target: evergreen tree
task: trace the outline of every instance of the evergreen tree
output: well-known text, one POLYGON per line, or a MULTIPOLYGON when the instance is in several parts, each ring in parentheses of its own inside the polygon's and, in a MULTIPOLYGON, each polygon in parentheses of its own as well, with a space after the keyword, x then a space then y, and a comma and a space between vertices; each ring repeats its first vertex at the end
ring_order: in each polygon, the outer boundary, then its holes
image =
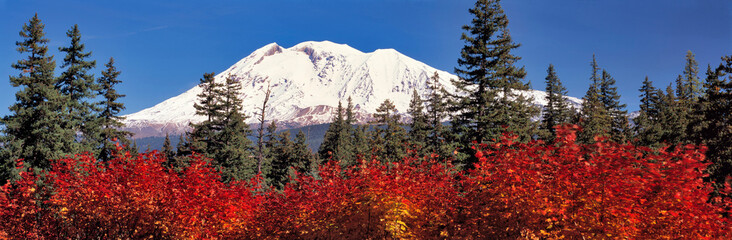
POLYGON ((116 91, 115 86, 121 82, 117 77, 121 74, 114 65, 114 59, 110 58, 109 62, 105 65, 106 69, 102 72, 102 76, 96 80, 100 90, 98 93, 103 99, 97 103, 97 107, 100 111, 97 117, 97 123, 100 128, 99 132, 98 141, 100 141, 101 149, 100 148, 97 160, 106 161, 112 159, 113 154, 116 150, 115 141, 122 145, 126 146, 130 144, 128 137, 131 133, 119 129, 125 125, 121 122, 124 118, 118 114, 125 109, 124 104, 117 101, 124 96, 116 91))
POLYGON ((661 128, 659 116, 660 116, 659 107, 661 100, 658 89, 653 86, 651 81, 646 76, 642 86, 639 90, 641 92, 640 109, 639 114, 634 120, 634 127, 633 131, 638 145, 656 147, 661 145, 659 145, 661 138, 663 129, 661 128))
POLYGON ((542 134, 541 138, 550 142, 554 141, 555 131, 554 127, 560 125, 570 122, 573 113, 568 104, 564 99, 567 94, 567 90, 562 84, 556 73, 552 64, 550 64, 547 70, 546 85, 546 98, 547 104, 544 108, 543 116, 540 127, 542 134))
POLYGON ((578 135, 578 141, 585 143, 590 143, 594 142, 594 137, 599 136, 608 136, 611 125, 611 121, 610 116, 601 98, 600 86, 602 81, 599 73, 600 67, 599 69, 594 53, 591 64, 592 71, 590 79, 591 83, 583 99, 582 108, 579 114, 579 124, 582 128, 582 131, 578 135))
POLYGON ((685 58, 685 64, 684 69, 682 73, 679 77, 677 81, 677 96, 679 101, 688 101, 689 107, 693 107, 692 104, 694 102, 704 93, 703 88, 698 76, 698 64, 695 59, 695 55, 691 51, 687 51, 685 58))
POLYGON ((2 130, 4 134, 3 139, 4 148, 2 153, 4 166, 0 175, 0 183, 15 177, 15 159, 24 158, 25 166, 40 169, 50 169, 50 159, 57 159, 72 152, 71 146, 74 140, 73 130, 65 128, 62 124, 66 110, 64 102, 64 97, 55 86, 57 81, 54 75, 55 62, 52 56, 47 55, 47 44, 49 40, 45 38, 44 27, 36 13, 22 28, 20 35, 24 40, 16 42, 17 50, 20 54, 27 54, 27 58, 19 60, 11 66, 21 72, 16 76, 10 76, 10 82, 12 86, 21 88, 16 93, 16 103, 10 106, 10 115, 3 117, 0 122, 4 126, 2 130))
POLYGON ((681 75, 678 75, 676 81, 676 96, 678 116, 677 126, 684 131, 676 133, 679 135, 677 140, 673 143, 691 143, 688 135, 686 129, 692 127, 689 122, 693 121, 695 109, 694 109, 697 105, 698 99, 703 93, 703 89, 699 80, 698 73, 698 64, 695 59, 694 55, 691 51, 687 51, 685 58, 685 65, 681 75))
POLYGON ((444 126, 442 122, 447 116, 447 105, 445 97, 445 89, 439 83, 439 76, 437 72, 431 77, 430 88, 430 93, 426 109, 427 112, 426 117, 429 126, 426 146, 427 152, 437 154, 440 159, 447 159, 451 156, 455 146, 454 144, 447 141, 448 136, 446 127, 444 126))
POLYGON ((193 151, 204 154, 206 157, 213 158, 213 153, 215 148, 214 143, 215 133, 220 130, 220 125, 216 124, 216 120, 221 118, 221 111, 222 107, 221 102, 221 95, 220 90, 223 84, 215 82, 214 73, 205 73, 200 81, 199 86, 202 90, 200 94, 197 95, 198 101, 194 103, 194 107, 196 110, 196 115, 200 115, 206 117, 201 123, 191 123, 192 130, 190 133, 190 144, 193 151))
POLYGON ((376 150, 375 150, 374 155, 383 162, 392 162, 401 161, 405 156, 404 141, 406 137, 406 131, 400 125, 396 107, 388 98, 376 109, 376 112, 373 116, 377 125, 373 139, 376 150))
POLYGON ((700 128, 696 136, 697 143, 704 144, 708 147, 706 154, 707 158, 712 164, 708 169, 710 174, 709 179, 719 189, 723 188, 725 183, 729 183, 729 177, 732 177, 732 144, 729 143, 732 138, 732 56, 726 56, 721 58, 723 62, 718 66, 714 72, 708 70, 707 77, 705 84, 706 90, 704 95, 700 100, 698 113, 701 117, 701 121, 697 122, 700 128))
POLYGON ((356 164, 356 157, 354 151, 354 142, 353 138, 354 130, 354 125, 356 121, 354 113, 354 108, 351 96, 349 96, 347 100, 347 106, 345 109, 345 120, 340 128, 341 133, 339 135, 339 143, 340 165, 343 167, 348 167, 352 166, 356 164))
POLYGON ((189 156, 192 154, 190 142, 189 137, 190 139, 190 134, 184 134, 179 136, 179 141, 176 147, 175 156, 170 163, 170 168, 176 171, 181 171, 188 166, 189 156))
POLYGON ((273 156, 271 169, 267 175, 267 178, 272 186, 282 189, 287 182, 289 181, 288 176, 292 167, 295 167, 294 154, 294 143, 292 142, 288 131, 284 131, 277 135, 279 140, 273 151, 274 152, 273 156))
POLYGON ((609 116, 610 122, 609 134, 611 140, 618 142, 626 141, 629 137, 629 127, 627 115, 627 111, 622 109, 624 109, 626 105, 619 102, 620 96, 617 92, 617 87, 615 87, 616 81, 603 69, 601 81, 599 88, 600 94, 600 99, 609 116))
POLYGON ((456 113, 452 120, 452 126, 463 154, 460 159, 463 165, 471 166, 477 159, 473 156, 475 151, 471 149, 473 141, 481 142, 498 138, 502 132, 509 131, 519 136, 521 140, 528 140, 534 135, 536 125, 529 119, 539 113, 538 109, 534 107, 528 99, 512 90, 528 90, 528 85, 522 82, 526 74, 524 68, 517 68, 513 64, 521 58, 513 55, 509 52, 521 46, 512 41, 508 28, 508 20, 500 5, 498 0, 478 0, 470 12, 474 17, 471 25, 462 26, 465 31, 460 38, 466 42, 461 52, 461 56, 458 60, 459 67, 454 70, 460 78, 454 82, 458 92, 454 97, 455 101, 450 111, 456 113))
POLYGON ((417 153, 417 156, 425 156, 428 151, 426 147, 427 138, 429 133, 429 125, 426 114, 424 112, 424 104, 419 94, 415 88, 413 92, 408 111, 406 112, 411 116, 412 120, 410 125, 410 129, 408 137, 410 146, 408 146, 417 153))
POLYGON ((339 103, 336 112, 330 125, 325 134, 323 143, 320 146, 318 153, 321 159, 326 160, 335 160, 340 161, 341 164, 346 165, 352 164, 352 160, 347 157, 352 154, 347 151, 351 140, 351 136, 346 134, 351 126, 346 124, 345 109, 343 109, 341 101, 339 103))
POLYGON ((353 143, 353 149, 354 163, 358 160, 369 160, 372 156, 372 146, 371 146, 368 134, 369 129, 369 125, 360 125, 355 128, 352 135, 353 143))
POLYGON ((666 87, 666 93, 659 91, 660 100, 659 109, 659 122, 662 132, 660 141, 667 144, 674 145, 682 141, 682 136, 681 131, 685 130, 680 123, 681 114, 672 85, 666 87))
POLYGON ((262 169, 251 157, 251 141, 246 137, 252 133, 245 122, 247 117, 241 111, 242 102, 239 98, 241 87, 240 82, 234 77, 230 75, 226 78, 224 83, 216 83, 213 73, 206 73, 201 81, 202 93, 198 95, 198 102, 194 104, 197 115, 202 115, 206 117, 204 121, 192 125, 193 129, 189 136, 191 149, 204 155, 213 160, 212 164, 221 171, 223 181, 228 182, 234 180, 247 180, 255 176, 262 169))
POLYGON ((239 80, 233 76, 229 75, 226 79, 221 91, 222 93, 222 103, 221 108, 223 113, 222 118, 216 121, 220 126, 221 131, 214 135, 215 143, 214 156, 213 158, 218 164, 222 173, 222 181, 227 182, 234 180, 248 180, 256 175, 255 161, 251 156, 251 148, 252 142, 247 138, 251 134, 251 130, 246 122, 247 116, 241 112, 242 102, 240 98, 241 84, 239 80))
POLYGON ((65 100, 67 107, 66 117, 63 123, 63 127, 81 134, 77 138, 78 144, 72 148, 72 152, 89 152, 96 151, 100 143, 99 138, 100 126, 99 128, 96 113, 100 110, 90 101, 96 97, 96 92, 99 88, 92 73, 87 72, 96 66, 96 61, 90 60, 86 60, 91 56, 91 52, 84 52, 85 45, 81 43, 81 36, 77 25, 74 25, 66 34, 71 40, 70 46, 66 47, 60 47, 59 51, 67 53, 60 68, 66 68, 55 85, 67 99, 65 100))
POLYGON ((292 165, 299 174, 310 174, 312 162, 313 160, 312 153, 308 147, 307 142, 307 137, 301 129, 296 135, 294 142, 292 153, 291 157, 292 165))
POLYGON ((175 158, 175 153, 173 150, 168 132, 166 134, 163 145, 161 155, 162 153, 165 157, 165 161, 164 163, 165 167, 170 168, 174 165, 173 162, 175 161, 174 156, 175 158))

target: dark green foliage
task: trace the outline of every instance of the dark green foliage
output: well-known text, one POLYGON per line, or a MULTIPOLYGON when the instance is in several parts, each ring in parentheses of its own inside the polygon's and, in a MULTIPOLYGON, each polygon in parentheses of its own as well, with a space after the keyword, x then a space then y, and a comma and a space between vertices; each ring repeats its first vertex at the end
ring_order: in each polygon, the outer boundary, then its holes
POLYGON ((62 124, 64 128, 70 129, 75 133, 80 133, 75 144, 72 148, 72 152, 96 152, 101 142, 99 141, 100 128, 96 113, 100 110, 91 101, 96 97, 96 93, 99 87, 95 82, 94 75, 88 72, 96 66, 96 61, 90 60, 86 60, 91 56, 91 52, 84 52, 85 45, 81 43, 81 36, 77 25, 74 25, 66 34, 71 40, 69 47, 60 47, 59 51, 67 53, 60 68, 67 68, 60 76, 56 86, 66 98, 65 102, 67 110, 65 113, 65 118, 62 124))
POLYGON ((634 120, 634 129, 636 145, 656 147, 660 146, 660 142, 663 132, 661 124, 660 111, 661 97, 662 93, 652 85, 652 81, 646 76, 642 86, 639 90, 641 92, 640 99, 641 97, 639 114, 634 120))
POLYGON ((730 181, 729 177, 732 177, 732 68, 732 56, 721 57, 723 62, 718 66, 714 72, 708 70, 705 84, 706 90, 705 94, 699 101, 697 113, 701 118, 694 124, 700 127, 694 137, 696 143, 705 144, 708 148, 706 154, 707 158, 712 164, 708 170, 710 174, 709 179, 714 183, 716 188, 722 188, 726 182, 730 181))
POLYGON ((676 97, 672 85, 667 86, 665 95, 662 91, 657 91, 660 97, 659 112, 659 120, 662 131, 660 142, 671 145, 674 145, 682 141, 682 133, 685 129, 681 123, 682 114, 676 97))
POLYGON ((424 104, 419 94, 415 88, 409 106, 408 113, 412 119, 410 125, 410 130, 408 135, 409 143, 409 148, 415 151, 416 156, 424 156, 430 151, 426 147, 427 138, 429 133, 429 124, 426 115, 424 111, 424 104))
POLYGON ((23 158, 27 167, 42 169, 50 169, 49 159, 59 158, 72 152, 74 131, 63 127, 63 123, 67 110, 64 103, 65 97, 56 87, 57 80, 54 76, 55 61, 47 53, 48 49, 46 45, 49 40, 45 38, 44 26, 36 14, 28 23, 24 25, 20 34, 22 41, 16 42, 17 50, 22 55, 27 54, 26 58, 18 61, 11 66, 20 72, 17 76, 10 76, 10 82, 12 86, 21 88, 16 92, 16 103, 10 106, 10 115, 3 117, 0 122, 4 126, 2 130, 4 134, 2 141, 4 145, 2 156, 3 168, 0 174, 0 183, 15 177, 15 159, 23 158))
POLYGON ((677 80, 677 96, 679 101, 688 101, 689 107, 691 107, 692 103, 696 101, 704 92, 701 81, 699 79, 698 75, 699 71, 698 68, 698 64, 693 53, 691 51, 687 51, 685 58, 685 64, 684 69, 682 73, 677 80))
POLYGON ((603 70, 602 73, 602 77, 599 88, 601 101, 610 118, 610 130, 609 128, 610 139, 617 142, 622 142, 629 139, 629 127, 627 115, 627 111, 622 109, 624 109, 626 105, 619 102, 620 96, 617 92, 617 88, 615 85, 616 81, 610 75, 607 71, 603 70))
POLYGON ((540 126, 541 133, 540 138, 546 141, 552 142, 555 135, 555 131, 554 127, 560 125, 570 122, 573 114, 574 114, 568 103, 563 99, 567 94, 567 90, 562 84, 554 69, 554 65, 550 64, 547 70, 546 85, 546 94, 547 105, 544 107, 542 120, 540 126))
POLYGON ((352 149, 352 140, 351 138, 352 126, 346 122, 354 120, 349 120, 346 115, 349 110, 343 108, 341 102, 339 102, 332 122, 325 134, 323 143, 321 145, 318 151, 320 158, 327 161, 334 160, 340 161, 341 166, 350 166, 355 164, 355 159, 351 156, 354 156, 352 149))
POLYGON ((161 152, 165 157, 166 161, 165 162, 166 167, 170 168, 174 165, 173 162, 175 161, 174 156, 175 158, 175 153, 173 150, 168 132, 166 134, 161 152))
POLYGON ((373 116, 376 127, 372 136, 373 157, 383 162, 390 162, 401 161, 406 155, 405 143, 406 135, 405 129, 400 125, 399 118, 395 105, 387 98, 376 110, 373 116))
POLYGON ((199 123, 191 124, 192 130, 190 143, 193 151, 203 153, 211 158, 214 151, 214 134, 219 131, 221 126, 215 120, 222 118, 221 111, 222 105, 220 104, 221 100, 221 90, 222 84, 215 82, 214 73, 205 73, 199 84, 202 91, 198 96, 198 100, 194 105, 197 115, 205 116, 205 120, 199 123))
POLYGON ((241 100, 238 96, 241 89, 240 81, 232 76, 228 76, 223 84, 215 82, 214 73, 206 73, 201 81, 202 93, 198 95, 199 101, 195 104, 196 114, 206 116, 205 120, 200 123, 192 124, 193 129, 190 135, 190 146, 193 151, 203 154, 212 160, 212 164, 221 171, 223 182, 234 180, 247 180, 253 177, 259 172, 258 167, 251 155, 251 141, 246 137, 252 133, 245 122, 247 117, 241 113, 241 100))
POLYGON ((296 135, 293 147, 290 161, 292 166, 298 173, 303 174, 310 174, 313 167, 313 162, 314 158, 312 153, 308 147, 307 142, 307 137, 304 132, 300 130, 296 135))
POLYGON ((426 109, 426 116, 428 124, 428 133, 426 145, 427 152, 436 154, 439 159, 447 159, 452 158, 453 152, 455 149, 455 144, 448 141, 448 129, 441 122, 447 118, 447 103, 445 97, 445 89, 438 83, 439 76, 436 71, 430 80, 430 93, 426 109))
POLYGON ((288 182, 288 178, 291 168, 295 166, 294 158, 294 144, 290 138, 289 132, 283 131, 278 135, 278 140, 271 150, 273 158, 271 164, 271 169, 267 175, 270 185, 274 186, 280 189, 288 182))
POLYGON ((110 58, 109 62, 105 65, 106 69, 102 72, 102 76, 96 80, 100 90, 98 93, 103 99, 96 105, 100 111, 96 119, 99 127, 99 131, 98 140, 101 146, 97 159, 104 161, 111 159, 116 150, 115 141, 126 147, 130 144, 128 137, 132 134, 119 129, 125 125, 121 121, 125 118, 118 115, 120 112, 125 109, 124 104, 119 102, 119 98, 126 96, 118 93, 114 87, 122 81, 117 79, 120 73, 114 65, 114 59, 110 58))
POLYGON ((482 142, 498 138, 503 131, 510 131, 519 136, 521 140, 529 140, 535 133, 536 125, 529 119, 538 114, 538 109, 531 104, 530 100, 511 90, 528 90, 528 85, 522 82, 526 74, 524 68, 517 68, 513 64, 521 58, 511 54, 511 50, 518 48, 520 45, 513 42, 507 27, 508 20, 500 5, 498 0, 478 0, 473 9, 468 10, 474 17, 470 25, 462 26, 465 31, 461 38, 466 44, 461 51, 461 56, 458 60, 459 67, 454 70, 460 78, 454 82, 459 92, 453 97, 454 101, 450 111, 456 113, 452 120, 453 131, 456 137, 455 141, 459 143, 462 155, 460 164, 470 166, 477 160, 472 149, 473 141, 482 142))
POLYGON ((369 160, 372 155, 372 150, 369 139, 368 133, 369 129, 369 125, 362 125, 355 127, 352 137, 353 141, 352 143, 353 147, 353 152, 354 160, 369 160))
POLYGON ((600 87, 602 81, 599 72, 599 68, 594 53, 591 64, 592 71, 590 79, 591 83, 583 99, 582 108, 579 115, 579 124, 582 128, 582 131, 578 133, 578 141, 585 143, 589 143, 594 142, 594 137, 599 136, 608 136, 611 125, 611 121, 610 116, 601 98, 600 87))

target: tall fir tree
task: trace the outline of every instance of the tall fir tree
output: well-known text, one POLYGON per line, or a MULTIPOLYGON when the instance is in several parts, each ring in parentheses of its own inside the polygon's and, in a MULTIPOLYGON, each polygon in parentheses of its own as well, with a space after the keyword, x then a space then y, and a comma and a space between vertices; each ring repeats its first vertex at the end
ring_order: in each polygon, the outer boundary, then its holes
POLYGON ((562 85, 560 80, 555 71, 554 67, 551 63, 547 69, 546 86, 546 99, 547 103, 544 107, 542 120, 540 126, 541 133, 540 137, 544 140, 551 142, 553 142, 555 134, 555 130, 554 127, 560 125, 570 122, 573 114, 573 112, 568 103, 563 99, 567 94, 566 88, 562 85))
POLYGON ((445 89, 439 82, 439 76, 436 71, 430 79, 430 93, 426 108, 426 116, 428 124, 428 139, 425 147, 429 153, 435 153, 439 158, 444 160, 452 158, 453 151, 455 148, 455 144, 448 141, 449 137, 447 131, 448 129, 443 125, 443 121, 447 118, 447 103, 445 97, 447 95, 445 89))
POLYGON ((301 130, 296 134, 293 147, 292 154, 291 162, 292 160, 292 165, 299 174, 311 175, 311 171, 313 163, 313 158, 312 153, 308 147, 307 142, 307 137, 305 133, 301 130))
POLYGON ((349 151, 349 146, 351 143, 351 135, 346 134, 350 132, 346 129, 352 128, 347 123, 346 109, 342 108, 342 103, 339 101, 335 114, 331 123, 324 136, 323 142, 320 146, 318 153, 321 159, 327 161, 334 160, 338 161, 343 165, 350 165, 354 162, 348 157, 353 155, 349 151))
POLYGON ((203 91, 198 96, 198 101, 194 105, 197 114, 205 117, 204 121, 192 125, 193 129, 190 135, 190 142, 191 150, 201 153, 213 160, 212 165, 221 171, 222 179, 225 183, 234 180, 247 180, 255 176, 260 170, 259 166, 251 157, 251 141, 247 137, 252 133, 245 121, 247 117, 241 111, 242 100, 239 98, 241 87, 240 81, 232 75, 227 76, 223 83, 216 83, 213 73, 205 73, 199 84, 203 91))
POLYGON ((164 139, 163 146, 161 150, 161 155, 162 153, 165 157, 165 161, 164 163, 165 167, 170 168, 172 167, 175 160, 174 157, 175 157, 175 153, 171 144, 170 136, 167 132, 166 135, 164 139))
POLYGON ((125 109, 124 104, 118 101, 121 98, 126 96, 118 93, 114 87, 121 82, 118 78, 121 72, 114 66, 114 59, 110 58, 107 64, 105 64, 106 69, 102 72, 102 76, 96 80, 99 87, 98 94, 102 97, 101 101, 96 104, 100 111, 97 117, 97 123, 100 129, 98 139, 100 142, 101 149, 99 150, 98 159, 102 161, 106 161, 112 159, 113 155, 116 150, 115 142, 127 146, 131 143, 128 139, 131 133, 119 129, 125 125, 121 122, 125 117, 119 116, 120 112, 125 109))
POLYGON ((198 99, 194 106, 196 110, 196 114, 204 117, 204 121, 197 123, 191 123, 190 125, 192 129, 190 133, 190 144, 193 151, 203 154, 212 159, 215 147, 214 144, 215 135, 220 129, 220 125, 216 124, 216 120, 221 118, 221 111, 222 107, 221 102, 221 88, 222 84, 215 82, 214 73, 205 73, 198 86, 202 89, 201 93, 197 95, 198 99))
POLYGON ((633 129, 635 142, 636 141, 636 145, 656 147, 660 146, 661 138, 663 129, 661 128, 660 119, 659 105, 661 102, 661 98, 659 95, 659 91, 652 85, 652 81, 646 76, 642 86, 639 90, 642 93, 638 96, 641 98, 640 103, 640 110, 638 116, 633 119, 634 125, 633 129))
POLYGON ((676 96, 678 116, 677 125, 684 131, 678 132, 678 139, 673 143, 691 143, 691 139, 687 134, 686 128, 695 127, 689 124, 693 121, 695 109, 699 98, 703 93, 703 88, 698 76, 698 64, 695 59, 694 55, 691 51, 687 51, 685 58, 685 63, 682 74, 678 75, 676 81, 676 96))
POLYGON ((273 150, 273 157, 271 167, 271 169, 267 175, 267 178, 271 186, 276 187, 281 190, 288 181, 288 178, 291 168, 295 167, 294 154, 294 144, 290 138, 290 135, 288 131, 284 131, 278 134, 278 141, 273 150))
POLYGON ((529 119, 538 114, 538 109, 531 104, 531 100, 512 90, 528 90, 528 85, 522 82, 526 74, 524 67, 518 68, 513 65, 521 58, 510 53, 512 49, 517 49, 520 45, 513 42, 508 29, 508 20, 500 5, 499 0, 478 0, 473 8, 468 11, 474 16, 470 25, 462 26, 465 31, 461 38, 466 44, 461 51, 461 56, 458 60, 459 67, 454 70, 460 78, 453 82, 457 88, 457 94, 453 95, 454 103, 450 110, 455 113, 451 124, 462 154, 459 159, 461 165, 470 167, 478 159, 474 157, 475 151, 471 148, 473 141, 482 142, 498 138, 502 132, 509 131, 519 136, 521 140, 528 140, 535 134, 536 124, 529 119))
POLYGON ((57 159, 72 152, 71 146, 74 141, 74 134, 73 130, 65 128, 63 124, 65 108, 65 98, 56 86, 57 80, 54 76, 55 61, 47 52, 47 44, 49 40, 45 38, 44 25, 35 14, 19 33, 23 40, 16 42, 17 50, 21 55, 27 55, 25 59, 19 60, 11 66, 20 72, 17 76, 10 76, 9 80, 12 86, 21 88, 16 92, 16 103, 10 106, 10 114, 2 118, 3 146, 2 161, 4 166, 0 175, 0 183, 16 177, 15 160, 23 157, 26 167, 38 169, 50 169, 50 159, 57 159))
POLYGON ((593 143, 596 136, 608 136, 611 125, 611 121, 610 116, 602 100, 600 88, 602 81, 600 73, 599 74, 600 69, 598 65, 594 53, 593 55, 591 65, 591 74, 590 79, 591 83, 583 99, 582 108, 579 114, 579 124, 582 128, 582 130, 578 135, 578 141, 585 143, 593 143))
POLYGON ((674 145, 682 141, 682 136, 681 132, 684 131, 683 125, 679 124, 681 121, 682 115, 679 104, 677 100, 673 86, 670 84, 666 89, 666 93, 659 91, 660 100, 659 109, 659 122, 662 132, 660 141, 665 144, 674 145))
POLYGON ((220 92, 222 101, 221 108, 223 114, 221 118, 216 121, 220 126, 221 131, 214 135, 215 139, 214 159, 220 167, 223 182, 227 182, 235 180, 249 180, 257 174, 255 166, 255 160, 251 157, 252 153, 251 147, 252 143, 247 136, 251 135, 251 130, 246 122, 247 116, 242 113, 242 100, 239 98, 241 89, 241 84, 238 78, 230 75, 227 76, 220 92))
POLYGON ((603 70, 599 89, 600 95, 600 99, 603 104, 605 110, 606 110, 610 120, 610 124, 609 133, 610 139, 616 142, 621 142, 629 140, 630 131, 628 130, 629 126, 627 115, 627 111, 624 109, 626 105, 619 102, 620 96, 617 92, 616 82, 612 76, 607 71, 603 70))
POLYGON ((427 117, 424 111, 424 103, 416 89, 414 89, 410 103, 409 108, 407 112, 411 117, 410 130, 408 134, 408 141, 411 149, 419 156, 424 156, 430 151, 426 147, 427 138, 429 133, 429 125, 427 117))
MULTIPOLYGON (((715 71, 708 71, 705 84, 706 90, 704 96, 700 99, 697 112, 700 117, 698 121, 694 123, 701 128, 696 133, 694 137, 696 143, 706 145, 708 149, 706 153, 707 160, 713 164, 708 169, 709 174, 708 178, 714 185, 718 189, 723 189, 726 184, 732 184, 732 144, 730 144, 732 137, 732 55, 722 57, 722 63, 717 67, 715 71)), ((722 194, 724 193, 716 190, 714 194, 722 194)), ((732 198, 729 194, 724 197, 732 198)))
POLYGON ((99 87, 95 82, 94 75, 88 72, 96 66, 96 61, 87 59, 91 56, 91 52, 85 52, 85 46, 81 41, 81 35, 77 25, 74 25, 66 34, 71 40, 69 47, 60 47, 59 51, 67 53, 60 68, 67 68, 61 74, 56 84, 61 93, 66 97, 67 112, 63 123, 64 127, 73 130, 77 135, 77 143, 72 149, 73 152, 97 152, 100 143, 99 138, 100 129, 96 114, 99 110, 92 101, 96 96, 97 91, 99 87))
POLYGON ((399 118, 395 105, 388 98, 376 109, 376 113, 373 114, 374 122, 377 125, 372 139, 374 146, 374 157, 383 162, 396 162, 400 161, 404 158, 406 153, 405 148, 406 130, 400 125, 399 118))

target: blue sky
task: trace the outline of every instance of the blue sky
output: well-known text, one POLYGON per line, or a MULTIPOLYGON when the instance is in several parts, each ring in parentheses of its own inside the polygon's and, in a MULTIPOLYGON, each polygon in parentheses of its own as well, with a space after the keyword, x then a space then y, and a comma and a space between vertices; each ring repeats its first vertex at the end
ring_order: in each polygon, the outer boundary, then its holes
MULTIPOLYGON (((471 0, 336 0, 160 1, 96 1, 0 0, 0 115, 9 114, 7 107, 15 102, 14 93, 18 90, 10 85, 6 76, 19 74, 9 66, 21 57, 15 50, 21 26, 37 12, 45 24, 51 52, 59 64, 64 57, 56 49, 69 43, 65 33, 73 24, 79 24, 82 40, 98 62, 96 77, 109 57, 115 57, 123 82, 117 89, 128 97, 122 99, 127 108, 123 113, 132 113, 151 106, 195 86, 204 72, 220 72, 258 48, 274 41, 287 48, 300 42, 326 40, 347 44, 366 53, 380 48, 392 48, 436 68, 452 72, 463 43, 460 39, 461 26, 469 23, 472 16, 467 11, 475 2, 471 0)), ((638 110, 638 88, 646 75, 659 87, 665 88, 683 69, 685 51, 690 50, 696 54, 702 76, 707 64, 718 65, 721 56, 732 54, 732 1, 718 0, 675 1, 669 0, 648 1, 626 0, 611 1, 577 0, 553 1, 504 0, 502 4, 509 17, 509 26, 514 40, 523 45, 513 53, 524 58, 518 64, 525 66, 534 89, 543 89, 547 65, 552 62, 571 96, 582 97, 588 86, 591 55, 596 53, 599 64, 617 80, 619 91, 629 110, 638 110)))

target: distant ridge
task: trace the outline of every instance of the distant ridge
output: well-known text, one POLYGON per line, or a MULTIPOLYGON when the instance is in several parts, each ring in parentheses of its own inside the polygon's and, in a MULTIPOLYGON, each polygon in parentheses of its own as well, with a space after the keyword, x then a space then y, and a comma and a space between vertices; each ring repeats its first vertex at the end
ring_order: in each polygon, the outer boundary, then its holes
MULTIPOLYGON (((216 81, 222 81, 230 74, 239 78, 242 83, 243 112, 249 117, 248 123, 255 124, 254 112, 263 100, 267 84, 271 84, 272 90, 269 107, 266 112, 268 120, 276 119, 281 128, 293 128, 330 122, 333 111, 340 100, 344 104, 348 97, 352 97, 358 122, 365 124, 378 106, 387 98, 393 101, 400 114, 405 114, 414 88, 425 98, 429 93, 428 80, 436 72, 440 75, 439 83, 449 92, 454 92, 455 88, 449 80, 458 78, 447 72, 436 69, 400 53, 393 49, 381 49, 368 53, 362 52, 347 45, 324 41, 319 42, 307 41, 286 49, 273 42, 255 51, 216 76, 216 81)), ((136 138, 170 135, 180 135, 189 129, 188 123, 202 121, 202 116, 196 116, 193 106, 201 89, 197 86, 185 92, 146 109, 125 116, 126 130, 133 132, 136 138)), ((541 106, 545 104, 545 92, 534 90, 522 92, 534 97, 534 103, 541 106)), ((581 100, 569 96, 567 100, 578 107, 581 100)))

